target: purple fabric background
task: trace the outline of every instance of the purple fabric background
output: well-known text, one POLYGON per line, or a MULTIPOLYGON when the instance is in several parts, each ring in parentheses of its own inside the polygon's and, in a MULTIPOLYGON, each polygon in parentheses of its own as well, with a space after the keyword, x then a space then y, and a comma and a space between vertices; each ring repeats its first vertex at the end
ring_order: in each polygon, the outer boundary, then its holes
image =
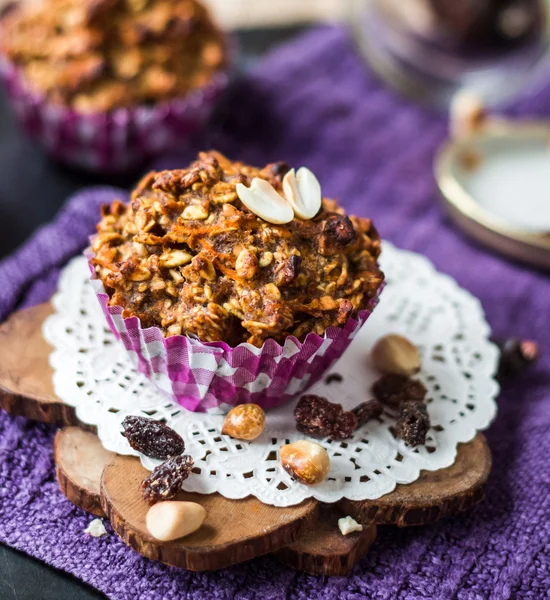
MULTIPOLYGON (((499 415, 487 435, 495 459, 485 501, 473 512, 426 527, 409 529, 380 528, 376 544, 348 578, 320 578, 294 573, 269 556, 216 573, 194 574, 147 561, 125 547, 114 534, 95 540, 82 532, 91 518, 64 499, 55 482, 51 451, 54 428, 0 414, 0 540, 79 577, 117 600, 139 598, 272 600, 342 599, 491 599, 548 597, 550 588, 550 358, 544 339, 550 324, 550 281, 546 275, 505 261, 463 238, 446 220, 438 201, 431 171, 433 153, 445 134, 445 119, 397 97, 366 72, 345 34, 340 29, 326 29, 309 34, 275 52, 248 78, 236 83, 201 146, 218 148, 232 156, 259 164, 284 158, 297 166, 305 164, 319 176, 326 194, 340 197, 349 210, 373 217, 383 236, 399 245, 425 254, 481 300, 496 335, 511 334, 538 339, 542 343, 543 359, 528 375, 505 387, 501 397, 499 415)), ((16 307, 45 300, 53 290, 59 266, 83 247, 97 217, 98 194, 69 203, 54 223, 41 229, 25 247, 0 265, 0 315, 4 317, 16 307)), ((513 109, 517 114, 542 115, 550 113, 549 91, 524 99, 513 109)), ((192 157, 191 150, 175 164, 192 157)))

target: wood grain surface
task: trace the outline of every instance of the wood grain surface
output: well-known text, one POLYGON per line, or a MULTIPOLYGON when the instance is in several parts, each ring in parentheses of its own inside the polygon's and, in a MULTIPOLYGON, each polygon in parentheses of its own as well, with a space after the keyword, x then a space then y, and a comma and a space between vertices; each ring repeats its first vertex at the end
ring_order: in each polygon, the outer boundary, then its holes
POLYGON ((378 524, 390 524, 402 527, 426 524, 447 516, 452 516, 470 508, 483 499, 485 487, 490 471, 492 462, 490 450, 483 434, 478 433, 472 442, 458 445, 455 463, 449 467, 435 471, 423 471, 417 481, 406 485, 398 485, 393 492, 375 500, 353 501, 344 499, 337 504, 340 510, 362 522, 374 521, 378 524))
POLYGON ((354 532, 345 536, 340 531, 338 527, 338 519, 343 516, 336 507, 324 505, 320 510, 320 514, 316 523, 311 527, 294 543, 275 552, 274 556, 283 563, 297 570, 316 575, 345 576, 349 574, 357 562, 364 556, 376 539, 376 523, 364 523, 362 532, 354 532))
POLYGON ((54 458, 56 465, 56 475, 59 486, 64 495, 75 505, 97 516, 105 516, 100 499, 100 486, 101 476, 105 467, 114 459, 115 454, 104 449, 97 436, 78 427, 65 427, 57 432, 54 443, 54 458))
POLYGON ((42 325, 46 317, 53 312, 53 308, 49 302, 19 311, 10 316, 0 327, 0 407, 14 415, 19 415, 43 422, 69 425, 78 423, 73 408, 66 405, 55 395, 52 382, 53 372, 49 364, 49 356, 52 349, 42 336, 42 325))
POLYGON ((75 504, 95 514, 107 514, 112 521, 115 531, 132 547, 147 557, 196 570, 216 569, 275 550, 275 556, 284 563, 298 570, 321 575, 343 575, 349 572, 360 558, 368 551, 376 536, 375 523, 405 526, 425 524, 446 516, 451 516, 472 507, 482 499, 491 463, 490 451, 481 433, 471 443, 459 446, 456 464, 435 472, 422 472, 418 480, 411 484, 398 486, 394 492, 374 501, 355 502, 344 500, 333 506, 315 507, 316 502, 312 500, 311 505, 287 508, 269 507, 252 498, 235 501, 226 499, 216 494, 205 496, 183 493, 180 498, 200 502, 210 514, 209 528, 182 541, 165 544, 155 541, 145 530, 146 505, 141 499, 139 484, 148 472, 132 457, 114 457, 103 449, 96 436, 69 426, 56 435, 55 452, 58 480, 63 493, 75 504), (348 515, 353 516, 366 527, 361 534, 342 536, 337 527, 337 518, 348 515), (106 465, 102 496, 102 508, 98 508, 101 470, 106 465), (229 530, 215 523, 232 522, 229 530), (315 517, 315 510, 322 511, 315 517))
POLYGON ((185 538, 171 542, 158 542, 147 532, 145 521, 148 506, 141 497, 140 484, 149 473, 135 457, 117 456, 103 471, 101 483, 101 504, 116 533, 131 547, 146 557, 183 568, 200 571, 220 569, 276 550, 297 540, 304 531, 317 521, 318 504, 314 499, 307 500, 296 506, 280 508, 263 504, 254 497, 238 500, 230 500, 218 494, 202 495, 194 493, 181 492, 176 499, 200 503, 206 509, 207 517, 201 528, 185 538))
MULTIPOLYGON (((320 518, 316 519, 309 527, 302 527, 300 536, 293 544, 275 551, 275 556, 286 565, 305 572, 322 575, 346 575, 369 548, 376 536, 376 525, 366 526, 363 532, 342 536, 337 526, 337 521, 341 514, 336 508, 324 506, 320 518)), ((56 434, 54 449, 57 479, 62 492, 73 504, 98 516, 106 516, 101 504, 100 493, 101 477, 103 470, 113 459, 115 455, 105 450, 96 436, 77 427, 65 427, 56 434)), ((207 497, 203 496, 196 499, 202 504, 207 497)), ((270 510, 270 518, 275 510, 286 511, 282 508, 270 510)), ((250 504, 241 502, 236 508, 250 504)), ((232 518, 228 513, 226 519, 232 518)))

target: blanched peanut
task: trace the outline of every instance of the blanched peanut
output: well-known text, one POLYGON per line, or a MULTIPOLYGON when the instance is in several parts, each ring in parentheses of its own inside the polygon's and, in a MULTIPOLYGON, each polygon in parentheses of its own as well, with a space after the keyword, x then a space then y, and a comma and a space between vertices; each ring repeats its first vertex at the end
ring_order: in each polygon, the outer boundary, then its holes
POLYGON ((192 502, 174 501, 164 501, 154 504, 148 511, 146 517, 146 525, 150 534, 158 540, 163 541, 171 541, 188 535, 200 528, 206 516, 206 511, 201 505, 192 502))

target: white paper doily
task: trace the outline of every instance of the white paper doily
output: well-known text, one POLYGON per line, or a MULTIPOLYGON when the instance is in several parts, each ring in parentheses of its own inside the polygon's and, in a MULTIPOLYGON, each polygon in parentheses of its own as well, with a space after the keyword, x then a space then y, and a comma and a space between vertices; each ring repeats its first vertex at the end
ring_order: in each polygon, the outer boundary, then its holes
MULTIPOLYGON (((489 330, 480 303, 448 276, 438 273, 427 259, 419 255, 398 249, 386 242, 383 246, 381 264, 388 280, 378 307, 343 356, 329 372, 343 375, 343 382, 317 383, 310 391, 350 408, 370 398, 370 386, 380 375, 369 367, 367 357, 373 343, 384 334, 394 332, 407 336, 420 347, 424 370, 418 375, 428 389, 428 408, 432 424, 426 445, 413 449, 393 437, 389 428, 395 423, 390 413, 366 424, 345 442, 321 441, 331 457, 331 470, 328 479, 319 486, 310 487, 294 482, 279 464, 278 450, 281 445, 305 437, 295 429, 294 402, 268 412, 264 433, 254 442, 239 441, 220 434, 223 415, 190 413, 158 392, 144 377, 136 372, 129 357, 108 328, 90 283, 86 258, 76 258, 64 269, 53 303, 56 311, 44 324, 44 336, 54 348, 50 358, 54 373, 53 381, 56 394, 67 404, 74 407, 80 421, 97 427, 99 438, 106 449, 122 454, 136 454, 121 434, 121 421, 129 414, 140 414, 163 420, 182 435, 200 473, 191 475, 184 483, 184 490, 205 493, 218 492, 229 498, 242 498, 252 494, 264 503, 287 507, 310 497, 326 502, 334 502, 344 497, 355 500, 377 498, 392 491, 398 483, 410 483, 418 478, 421 469, 434 470, 449 466, 455 461, 457 443, 470 441, 478 431, 487 427, 495 415, 498 386, 493 377, 497 366, 498 350, 488 340, 489 330)), ((159 462, 142 457, 143 465, 151 470, 159 462)))

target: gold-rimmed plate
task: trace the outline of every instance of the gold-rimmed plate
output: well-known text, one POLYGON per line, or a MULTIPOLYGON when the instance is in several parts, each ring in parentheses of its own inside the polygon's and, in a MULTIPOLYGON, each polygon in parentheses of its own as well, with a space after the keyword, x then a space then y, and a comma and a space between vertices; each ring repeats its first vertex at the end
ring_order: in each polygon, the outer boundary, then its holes
POLYGON ((489 120, 481 129, 466 137, 447 141, 439 151, 435 163, 435 175, 440 190, 451 217, 465 232, 484 244, 514 259, 550 270, 550 122, 520 122, 489 120))

